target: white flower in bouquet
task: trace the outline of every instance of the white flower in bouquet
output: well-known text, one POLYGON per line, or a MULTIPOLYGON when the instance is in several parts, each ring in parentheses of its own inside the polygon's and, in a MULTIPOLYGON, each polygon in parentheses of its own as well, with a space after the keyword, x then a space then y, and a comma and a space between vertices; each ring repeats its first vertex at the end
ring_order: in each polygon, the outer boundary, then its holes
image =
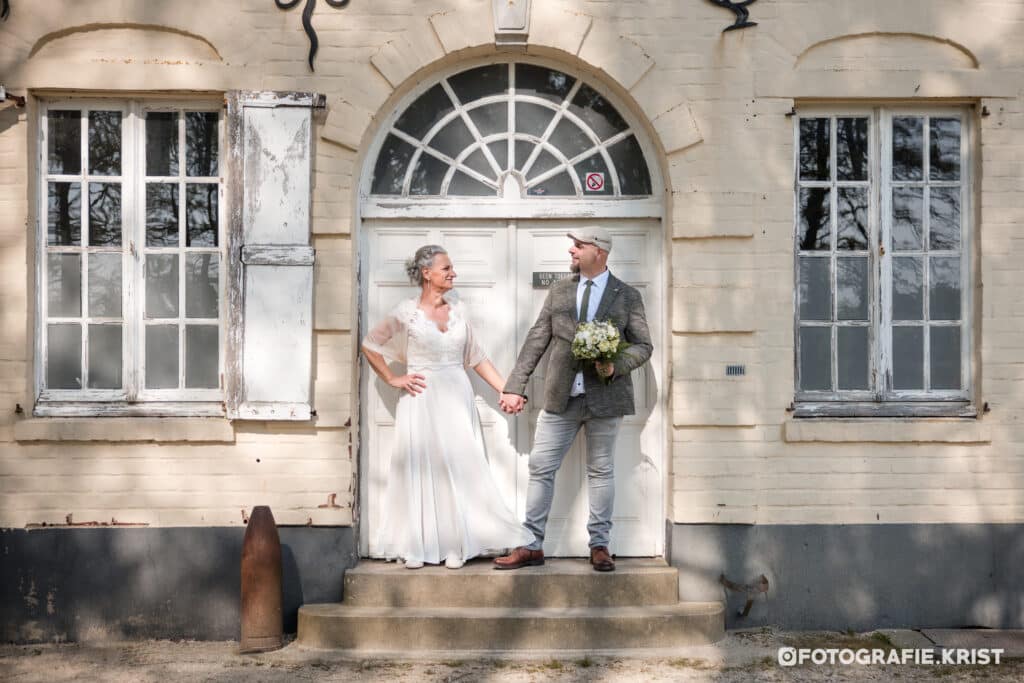
POLYGON ((578 325, 571 347, 574 358, 579 361, 588 360, 607 362, 614 360, 623 344, 616 326, 610 321, 596 321, 584 322, 578 325))

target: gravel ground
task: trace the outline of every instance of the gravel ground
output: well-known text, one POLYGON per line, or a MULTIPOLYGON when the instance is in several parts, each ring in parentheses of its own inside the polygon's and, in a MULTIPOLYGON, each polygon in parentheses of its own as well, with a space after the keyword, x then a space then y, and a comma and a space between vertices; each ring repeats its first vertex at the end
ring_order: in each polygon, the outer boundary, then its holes
POLYGON ((767 629, 732 631, 716 645, 645 654, 579 653, 536 656, 470 657, 460 655, 414 658, 399 656, 354 657, 331 651, 308 650, 291 644, 276 652, 256 655, 238 655, 236 642, 153 641, 0 646, 0 681, 101 681, 111 683, 143 681, 213 681, 231 683, 294 681, 491 681, 531 682, 550 681, 697 681, 733 682, 764 681, 905 681, 1024 680, 1024 659, 1015 659, 985 666, 899 665, 821 665, 779 666, 777 659, 779 647, 877 649, 888 651, 894 646, 882 635, 814 632, 786 632, 767 629))

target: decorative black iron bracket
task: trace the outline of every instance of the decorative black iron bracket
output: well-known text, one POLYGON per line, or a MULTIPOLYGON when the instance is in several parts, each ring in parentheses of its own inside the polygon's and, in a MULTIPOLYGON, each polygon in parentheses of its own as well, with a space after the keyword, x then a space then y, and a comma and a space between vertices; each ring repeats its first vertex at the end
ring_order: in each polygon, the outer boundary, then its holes
POLYGON ((757 0, 743 0, 736 2, 729 0, 709 0, 714 4, 723 8, 730 10, 736 14, 736 21, 731 25, 722 30, 723 32, 755 26, 758 23, 749 21, 749 11, 747 7, 757 0))
POLYGON ((0 0, 0 19, 5 21, 9 18, 10 10, 9 0, 0 0))
MULTIPOLYGON (((318 49, 319 42, 311 21, 317 0, 306 0, 302 15, 302 24, 305 32, 309 38, 310 46, 308 58, 308 63, 311 71, 315 71, 314 66, 314 58, 318 49)), ((286 10, 290 9, 296 6, 300 0, 273 0, 279 9, 286 10)), ((330 7, 337 8, 344 8, 349 2, 349 0, 325 0, 330 7)), ((7 0, 2 0, 6 3, 7 0)))

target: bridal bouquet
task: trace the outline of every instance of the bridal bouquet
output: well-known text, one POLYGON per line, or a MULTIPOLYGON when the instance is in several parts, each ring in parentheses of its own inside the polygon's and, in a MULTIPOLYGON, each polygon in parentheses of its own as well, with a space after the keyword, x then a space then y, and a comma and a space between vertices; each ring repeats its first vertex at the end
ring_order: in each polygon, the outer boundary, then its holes
POLYGON ((628 345, 620 336, 617 327, 610 321, 596 321, 582 322, 577 327, 571 347, 573 357, 581 364, 585 361, 611 362, 616 359, 620 351, 628 345))

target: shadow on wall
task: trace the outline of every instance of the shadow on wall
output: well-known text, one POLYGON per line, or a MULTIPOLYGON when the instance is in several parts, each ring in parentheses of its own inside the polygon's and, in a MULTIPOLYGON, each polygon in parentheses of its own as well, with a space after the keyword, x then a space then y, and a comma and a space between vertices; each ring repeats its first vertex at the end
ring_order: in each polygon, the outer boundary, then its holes
POLYGON ((1024 628, 1024 590, 1019 579, 1019 568, 1024 562, 1024 531, 1020 525, 1002 524, 753 525, 673 525, 670 563, 680 570, 680 599, 725 601, 728 629, 773 625, 788 629, 870 630, 876 628, 950 628, 976 626, 991 628, 1024 628), (743 593, 726 592, 717 579, 722 574, 736 583, 750 584, 762 573, 769 579, 769 593, 756 597, 749 615, 744 618, 737 616, 747 599, 743 593))
MULTIPOLYGON (((0 531, 0 548, 5 560, 0 566, 0 641, 11 642, 71 641, 153 638, 179 638, 205 640, 237 639, 239 634, 240 564, 244 528, 195 528, 151 529, 61 529, 0 531)), ((341 600, 343 570, 355 565, 358 559, 351 527, 281 527, 285 632, 295 632, 298 607, 307 602, 332 602, 341 600)))

